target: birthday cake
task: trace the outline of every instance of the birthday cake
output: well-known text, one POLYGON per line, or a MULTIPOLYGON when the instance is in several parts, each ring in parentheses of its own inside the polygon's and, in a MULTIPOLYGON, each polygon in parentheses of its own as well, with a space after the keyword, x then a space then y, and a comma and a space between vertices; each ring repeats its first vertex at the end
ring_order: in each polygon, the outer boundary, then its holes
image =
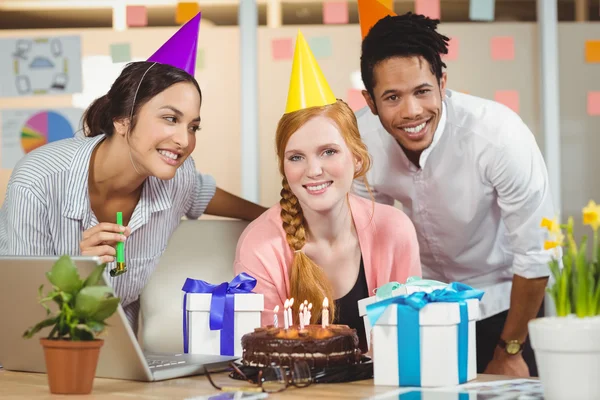
POLYGON ((279 365, 290 365, 292 361, 304 360, 312 367, 338 366, 358 363, 362 354, 358 346, 359 342, 356 330, 352 329, 345 325, 329 325, 324 328, 320 325, 305 325, 302 330, 297 326, 288 329, 278 328, 271 326, 256 328, 254 332, 242 336, 242 347, 243 351, 242 360, 243 365, 262 367, 274 364, 279 365))

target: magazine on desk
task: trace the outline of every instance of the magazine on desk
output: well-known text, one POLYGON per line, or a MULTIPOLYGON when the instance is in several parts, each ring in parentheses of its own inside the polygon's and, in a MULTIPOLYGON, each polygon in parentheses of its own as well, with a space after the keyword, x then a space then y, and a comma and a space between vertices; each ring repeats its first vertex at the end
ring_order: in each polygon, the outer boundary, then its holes
POLYGON ((469 383, 454 387, 436 388, 402 388, 392 389, 388 392, 371 397, 370 400, 385 400, 389 399, 402 400, 544 400, 542 386, 540 380, 524 379, 514 379, 497 381, 469 383))

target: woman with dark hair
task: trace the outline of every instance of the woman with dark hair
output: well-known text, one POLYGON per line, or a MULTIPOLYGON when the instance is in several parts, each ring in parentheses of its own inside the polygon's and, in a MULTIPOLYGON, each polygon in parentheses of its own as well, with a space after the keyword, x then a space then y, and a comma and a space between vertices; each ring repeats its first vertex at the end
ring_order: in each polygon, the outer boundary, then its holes
POLYGON ((195 59, 177 59, 177 54, 170 53, 171 48, 189 44, 187 54, 196 54, 198 16, 184 26, 147 61, 131 63, 124 69, 107 94, 95 100, 85 112, 83 119, 85 137, 68 139, 51 143, 33 151, 21 160, 14 170, 9 182, 5 201, 0 211, 0 255, 68 255, 98 256, 103 262, 114 263, 116 243, 125 242, 127 273, 112 278, 112 284, 135 331, 139 305, 139 296, 167 245, 169 238, 184 217, 197 220, 203 213, 252 220, 263 212, 263 208, 218 189, 212 176, 198 173, 190 155, 194 150, 200 123, 201 91, 193 76, 195 59), (123 227, 115 224, 117 212, 123 213, 123 227))

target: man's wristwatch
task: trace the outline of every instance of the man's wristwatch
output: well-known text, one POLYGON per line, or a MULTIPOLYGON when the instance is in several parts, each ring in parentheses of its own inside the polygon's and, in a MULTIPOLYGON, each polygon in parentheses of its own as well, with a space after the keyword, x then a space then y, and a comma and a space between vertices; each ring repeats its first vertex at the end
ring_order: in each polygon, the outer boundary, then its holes
POLYGON ((506 351, 507 354, 511 355, 515 355, 519 354, 522 350, 524 345, 517 340, 510 340, 506 341, 502 339, 500 339, 498 343, 498 346, 506 351))

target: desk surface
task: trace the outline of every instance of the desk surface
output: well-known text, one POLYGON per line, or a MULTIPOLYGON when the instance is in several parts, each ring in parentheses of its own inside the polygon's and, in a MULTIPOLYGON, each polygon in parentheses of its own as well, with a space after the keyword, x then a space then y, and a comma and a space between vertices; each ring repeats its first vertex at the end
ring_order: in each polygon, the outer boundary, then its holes
MULTIPOLYGON (((62 396, 50 394, 46 375, 42 374, 6 371, 0 368, 0 399, 52 399, 85 400, 108 399, 150 399, 154 400, 167 399, 189 399, 198 396, 219 394, 217 390, 212 387, 205 376, 197 376, 150 383, 96 378, 92 394, 83 396, 62 396)), ((281 393, 269 395, 269 399, 297 399, 301 400, 326 398, 363 399, 378 394, 382 394, 395 389, 394 387, 373 386, 373 379, 349 383, 333 384, 315 384, 306 388, 298 389, 291 387, 281 393)), ((239 386, 249 385, 242 381, 237 381, 229 378, 226 373, 214 374, 214 378, 216 385, 239 386)), ((509 379, 509 377, 490 375, 479 375, 477 381, 485 381, 509 379)))

